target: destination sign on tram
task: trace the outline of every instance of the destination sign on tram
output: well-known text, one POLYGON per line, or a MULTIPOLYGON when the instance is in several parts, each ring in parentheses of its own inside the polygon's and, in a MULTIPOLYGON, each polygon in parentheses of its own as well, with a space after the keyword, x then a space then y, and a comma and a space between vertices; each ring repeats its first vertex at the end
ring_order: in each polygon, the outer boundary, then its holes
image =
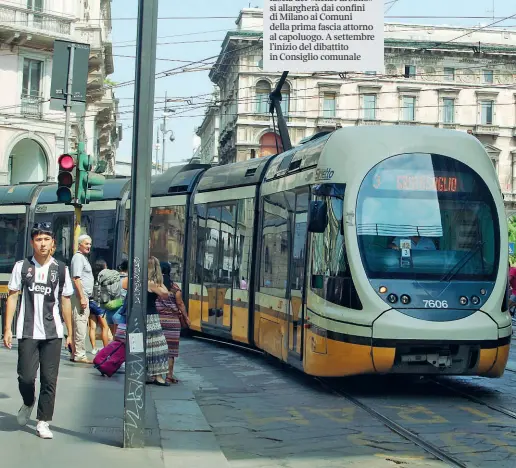
POLYGON ((461 173, 431 174, 418 172, 414 173, 402 171, 381 171, 373 177, 373 188, 380 190, 409 191, 435 192, 446 193, 467 192, 471 191, 471 181, 467 174, 461 173))

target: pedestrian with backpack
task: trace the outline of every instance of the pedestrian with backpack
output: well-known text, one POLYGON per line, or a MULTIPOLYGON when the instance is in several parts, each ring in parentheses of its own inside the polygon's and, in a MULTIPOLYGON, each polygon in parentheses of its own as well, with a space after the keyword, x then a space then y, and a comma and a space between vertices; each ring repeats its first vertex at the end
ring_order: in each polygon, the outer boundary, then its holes
POLYGON ((102 272, 107 269, 107 265, 106 261, 102 259, 97 259, 93 267, 94 283, 94 287, 93 296, 90 300, 89 305, 90 310, 89 323, 89 336, 92 349, 91 354, 95 356, 98 352, 96 345, 96 341, 97 327, 100 326, 101 330, 101 339, 105 348, 109 343, 109 327, 106 318, 106 310, 100 300, 101 296, 100 291, 101 287, 99 283, 99 277, 102 272))
POLYGON ((7 348, 12 349, 13 336, 11 328, 19 296, 21 294, 21 302, 17 325, 18 353, 18 374, 19 390, 23 399, 23 404, 18 413, 17 419, 20 426, 25 426, 30 419, 36 401, 35 392, 35 384, 38 368, 40 372, 40 389, 37 414, 37 434, 43 439, 52 439, 53 435, 48 426, 53 417, 58 374, 64 330, 59 308, 60 303, 63 318, 69 335, 66 339, 66 346, 71 344, 72 315, 70 298, 74 292, 69 272, 65 264, 52 257, 51 251, 55 238, 50 223, 36 223, 31 231, 31 243, 34 253, 32 257, 15 263, 8 286, 9 292, 6 308, 6 317, 4 335, 4 344, 7 348))

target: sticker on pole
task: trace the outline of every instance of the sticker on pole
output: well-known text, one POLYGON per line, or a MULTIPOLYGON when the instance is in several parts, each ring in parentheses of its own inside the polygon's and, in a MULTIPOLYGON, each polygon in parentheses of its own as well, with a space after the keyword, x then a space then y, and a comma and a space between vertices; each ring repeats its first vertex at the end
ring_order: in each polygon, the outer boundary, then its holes
POLYGON ((129 336, 129 352, 132 353, 143 353, 144 351, 143 334, 141 333, 131 333, 127 336, 129 336))
POLYGON ((263 67, 264 72, 280 72, 286 70, 297 72, 373 72, 384 73, 384 0, 264 0, 263 67))

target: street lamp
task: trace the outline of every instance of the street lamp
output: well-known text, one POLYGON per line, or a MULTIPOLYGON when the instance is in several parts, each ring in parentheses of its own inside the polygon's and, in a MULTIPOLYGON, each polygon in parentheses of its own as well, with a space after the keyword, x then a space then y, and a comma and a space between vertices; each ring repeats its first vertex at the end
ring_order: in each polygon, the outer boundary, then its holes
POLYGON ((162 173, 164 172, 165 156, 165 145, 166 141, 165 138, 167 134, 170 134, 169 140, 172 142, 176 140, 172 130, 167 130, 166 126, 167 118, 169 113, 175 113, 174 109, 167 108, 167 102, 169 102, 167 98, 167 94, 165 92, 165 103, 163 117, 163 122, 160 127, 162 134, 162 173))

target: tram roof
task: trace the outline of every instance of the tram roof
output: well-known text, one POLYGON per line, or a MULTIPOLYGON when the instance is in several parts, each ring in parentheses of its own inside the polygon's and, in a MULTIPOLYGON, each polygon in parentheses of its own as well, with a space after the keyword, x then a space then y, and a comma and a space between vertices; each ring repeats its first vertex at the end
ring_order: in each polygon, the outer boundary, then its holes
POLYGON ((198 185, 198 192, 209 191, 218 189, 231 188, 242 186, 255 185, 261 181, 270 161, 274 158, 274 155, 260 158, 253 159, 231 164, 213 167, 204 173, 198 185))
MULTIPOLYGON (((117 200, 121 199, 126 189, 125 188, 129 180, 126 178, 118 178, 114 179, 106 179, 103 188, 103 200, 117 200)), ((58 203, 56 192, 57 188, 57 184, 52 184, 43 188, 38 198, 38 204, 47 204, 58 203)))
POLYGON ((277 156, 275 160, 270 165, 265 176, 265 180, 271 180, 275 178, 285 176, 291 173, 318 165, 319 158, 326 143, 334 132, 329 133, 324 132, 319 135, 314 135, 312 139, 277 156))
POLYGON ((190 193, 194 190, 194 186, 200 174, 202 173, 212 166, 204 164, 187 164, 172 167, 162 174, 154 177, 151 186, 151 196, 164 196, 174 194, 179 194, 190 193))
POLYGON ((316 174, 315 183, 331 182, 336 183, 348 183, 357 179, 362 180, 366 173, 383 159, 400 154, 409 153, 420 154, 418 153, 437 154, 453 157, 463 161, 477 171, 486 171, 486 175, 493 176, 492 164, 487 157, 472 157, 472 155, 480 155, 485 152, 485 148, 479 140, 466 132, 422 126, 376 125, 374 126, 352 126, 339 129, 330 134, 320 152, 318 166, 321 170, 316 174))
POLYGON ((0 205, 14 205, 25 204, 29 205, 32 201, 33 196, 35 189, 41 184, 17 184, 19 185, 0 186, 0 205))

